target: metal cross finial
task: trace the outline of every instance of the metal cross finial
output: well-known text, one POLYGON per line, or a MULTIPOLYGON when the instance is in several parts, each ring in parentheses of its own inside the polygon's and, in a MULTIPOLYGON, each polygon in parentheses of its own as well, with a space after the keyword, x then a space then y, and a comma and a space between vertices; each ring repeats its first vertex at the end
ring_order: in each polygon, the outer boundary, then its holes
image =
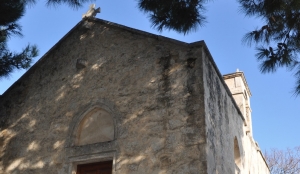
POLYGON ((91 4, 89 10, 84 14, 82 16, 83 20, 85 18, 94 18, 98 12, 99 14, 101 10, 99 6, 96 10, 95 8, 95 4, 91 4))

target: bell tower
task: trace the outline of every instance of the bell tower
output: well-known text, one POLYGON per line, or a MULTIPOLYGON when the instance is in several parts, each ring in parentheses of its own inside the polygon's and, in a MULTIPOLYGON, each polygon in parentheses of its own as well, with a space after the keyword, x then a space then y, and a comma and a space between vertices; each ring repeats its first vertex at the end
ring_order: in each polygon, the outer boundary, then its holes
POLYGON ((224 80, 230 90, 233 97, 241 112, 246 120, 246 124, 247 130, 246 128, 247 135, 251 135, 252 137, 252 122, 251 113, 252 111, 250 105, 250 101, 251 93, 249 88, 245 77, 243 72, 242 72, 237 69, 238 70, 234 73, 223 75, 224 80))

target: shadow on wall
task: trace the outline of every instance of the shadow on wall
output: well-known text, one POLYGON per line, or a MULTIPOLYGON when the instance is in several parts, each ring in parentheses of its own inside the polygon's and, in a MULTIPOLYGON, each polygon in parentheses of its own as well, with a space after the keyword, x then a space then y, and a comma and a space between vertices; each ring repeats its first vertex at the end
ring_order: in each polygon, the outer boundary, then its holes
MULTIPOLYGON (((96 60, 88 61, 90 65, 81 69, 76 69, 74 60, 66 57, 76 55, 76 51, 71 51, 78 46, 65 46, 74 42, 72 38, 65 44, 55 46, 56 52, 46 55, 40 67, 35 67, 34 72, 27 77, 27 81, 19 82, 3 96, 1 114, 7 119, 1 124, 0 141, 1 152, 0 161, 0 173, 66 173, 66 163, 65 154, 66 140, 69 130, 69 124, 76 114, 80 113, 91 103, 95 102, 101 97, 110 99, 119 109, 123 117, 117 125, 122 125, 122 130, 118 130, 118 139, 124 139, 124 155, 117 160, 118 166, 128 165, 127 170, 135 171, 142 166, 146 166, 144 151, 154 151, 154 155, 158 154, 163 168, 170 166, 170 158, 163 154, 162 149, 167 146, 176 155, 183 155, 182 149, 184 145, 176 134, 165 136, 166 127, 181 130, 185 126, 188 115, 182 120, 176 120, 171 123, 162 119, 161 115, 171 116, 171 112, 166 106, 161 104, 167 102, 169 94, 183 96, 182 91, 186 90, 179 80, 170 82, 169 76, 177 76, 182 68, 186 68, 185 63, 174 61, 167 66, 159 65, 146 67, 143 59, 139 57, 137 53, 115 53, 106 58, 107 51, 113 52, 121 46, 116 43, 106 44, 110 42, 98 42, 97 49, 104 47, 103 53, 91 52, 85 49, 81 50, 80 57, 86 58, 96 57, 96 60), (127 135, 141 135, 140 139, 145 140, 146 147, 141 146, 127 135), (123 57, 122 66, 117 62, 123 57), (159 68, 159 74, 151 70, 159 68), (131 154, 137 154, 131 158, 125 157, 131 154), (63 63, 58 61, 64 59, 69 61, 63 63), (157 89, 163 93, 154 94, 157 89), (149 130, 158 136, 150 135, 149 130), (143 78, 143 74, 147 74, 147 78, 143 78), (129 66, 133 61, 135 65, 129 66), (127 89, 136 88, 133 90, 127 89)), ((94 140, 94 136, 102 137, 106 141, 110 141, 114 135, 113 128, 105 125, 113 123, 108 113, 100 109, 95 109, 84 118, 79 127, 78 132, 80 132, 77 145, 91 144, 102 140, 94 140), (97 132, 99 120, 103 121, 100 126, 105 129, 105 135, 94 134, 91 138, 86 138, 93 132, 97 132)), ((96 34, 88 32, 75 39, 75 45, 82 45, 92 42, 96 34)), ((107 29, 103 29, 101 34, 113 34, 107 29)), ((129 47, 133 48, 137 47, 137 43, 132 43, 129 47)), ((189 154, 192 156, 200 154, 189 154)))

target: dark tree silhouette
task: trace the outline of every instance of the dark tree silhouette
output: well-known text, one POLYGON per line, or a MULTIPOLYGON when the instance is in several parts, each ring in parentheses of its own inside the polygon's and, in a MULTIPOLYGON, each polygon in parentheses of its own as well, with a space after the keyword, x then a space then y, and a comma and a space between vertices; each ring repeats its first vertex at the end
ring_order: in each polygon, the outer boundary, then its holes
MULTIPOLYGON (((32 62, 33 58, 38 55, 38 48, 34 45, 27 45, 20 53, 10 51, 8 47, 7 48, 7 43, 10 37, 17 36, 22 36, 21 30, 21 26, 17 22, 24 14, 27 5, 33 5, 35 2, 35 0, 2 0, 0 3, 0 78, 8 76, 15 69, 24 69, 29 68, 32 62)), ((46 5, 59 5, 62 3, 68 4, 70 7, 75 8, 82 6, 82 3, 90 1, 91 0, 48 0, 46 5)))
POLYGON ((203 14, 205 9, 204 5, 207 0, 149 0, 138 0, 139 9, 148 14, 151 22, 152 22, 153 27, 160 31, 164 29, 171 29, 177 31, 177 32, 186 34, 187 33, 198 28, 198 26, 202 26, 205 22, 205 18, 203 14))
POLYGON ((21 31, 21 27, 15 22, 23 15, 25 11, 25 3, 21 0, 5 0, 0 2, 0 77, 7 76, 12 72, 14 68, 27 68, 29 67, 33 57, 37 56, 37 50, 36 46, 32 46, 28 45, 21 53, 15 53, 10 51, 7 47, 7 42, 10 37, 15 35, 18 36, 22 36, 21 31))
POLYGON ((299 60, 300 46, 300 0, 238 0, 241 5, 241 10, 248 16, 260 17, 265 23, 264 25, 255 30, 248 33, 244 36, 243 41, 251 46, 252 43, 259 44, 256 48, 257 52, 256 57, 260 63, 260 69, 262 73, 275 72, 279 67, 284 67, 293 72, 296 79, 295 95, 300 95, 300 64, 299 60))

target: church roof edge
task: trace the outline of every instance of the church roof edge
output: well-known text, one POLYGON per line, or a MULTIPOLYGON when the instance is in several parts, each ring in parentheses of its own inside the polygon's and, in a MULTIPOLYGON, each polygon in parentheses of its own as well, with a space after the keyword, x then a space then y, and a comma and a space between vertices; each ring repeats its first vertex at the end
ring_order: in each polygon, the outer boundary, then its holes
POLYGON ((20 82, 32 73, 34 73, 34 71, 44 60, 52 51, 56 49, 61 42, 62 42, 76 30, 84 24, 84 22, 95 22, 100 23, 114 27, 126 30, 127 31, 132 32, 136 34, 140 34, 145 36, 154 38, 165 41, 170 42, 184 46, 189 47, 199 46, 207 48, 206 44, 203 40, 191 43, 188 43, 170 38, 159 35, 154 34, 144 31, 136 29, 119 24, 101 19, 95 18, 93 19, 83 19, 79 22, 68 32, 55 44, 43 55, 42 55, 38 61, 34 64, 17 80, 5 91, 3 93, 1 97, 5 96, 6 93, 17 84, 20 82))

